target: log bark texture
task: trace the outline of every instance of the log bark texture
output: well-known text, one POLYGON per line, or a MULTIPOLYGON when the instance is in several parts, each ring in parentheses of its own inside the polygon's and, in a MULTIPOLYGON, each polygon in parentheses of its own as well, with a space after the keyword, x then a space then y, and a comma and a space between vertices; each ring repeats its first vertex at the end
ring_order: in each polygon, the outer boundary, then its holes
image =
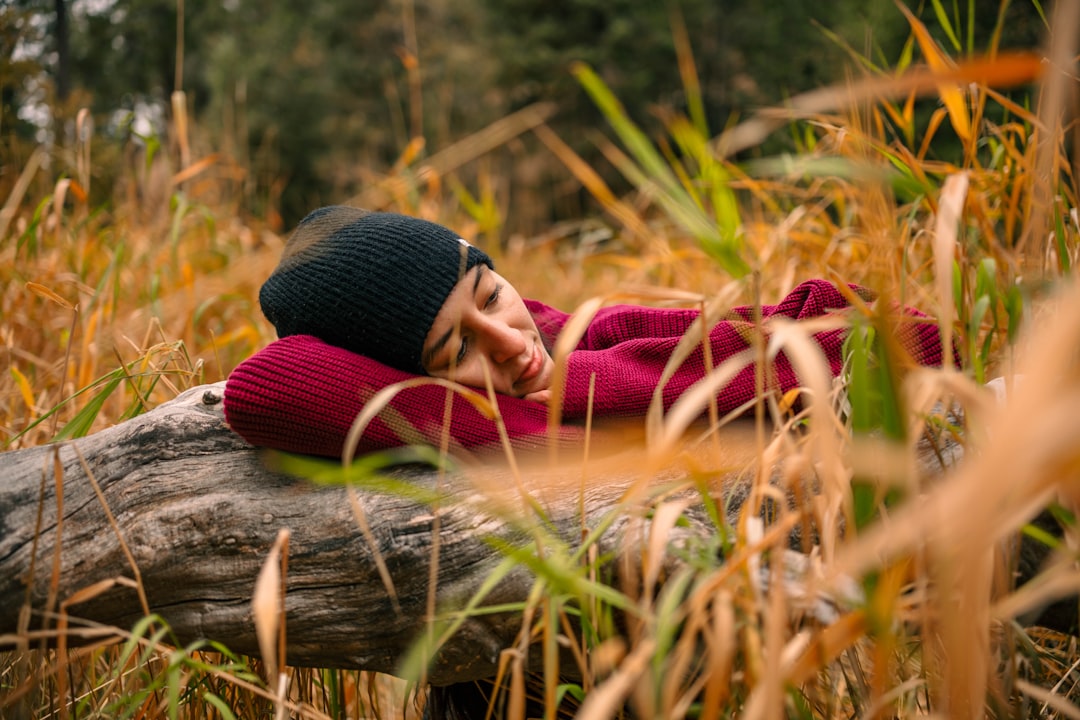
MULTIPOLYGON (((287 664, 299 666, 354 668, 393 674, 425 628, 435 528, 438 524, 437 606, 461 607, 481 588, 502 557, 487 541, 493 537, 524 544, 527 536, 503 509, 517 503, 520 517, 522 489, 547 513, 547 529, 572 547, 579 545, 583 524, 593 528, 643 475, 639 466, 592 480, 579 499, 579 476, 554 478, 531 472, 520 489, 510 468, 488 470, 487 485, 477 485, 477 474, 440 476, 432 470, 405 470, 408 483, 456 499, 440 504, 437 523, 430 506, 395 494, 316 483, 268 469, 263 453, 227 429, 221 405, 224 383, 195 387, 152 411, 85 438, 0 454, 0 648, 26 642, 28 630, 56 626, 55 610, 67 599, 69 616, 126 630, 146 614, 131 581, 138 575, 151 611, 162 616, 182 644, 200 638, 213 639, 242 654, 260 654, 250 605, 256 579, 281 528, 290 530, 286 592, 287 664), (382 558, 396 593, 396 606, 380 574, 377 559, 382 558), (72 604, 76 594, 99 583, 98 589, 72 604)), ((427 679, 441 686, 495 675, 501 651, 514 645, 522 618, 518 612, 471 617, 438 653, 427 679)), ((617 552, 644 540, 645 524, 631 513, 620 513, 599 544, 601 553, 617 552)), ((521 603, 528 597, 535 579, 519 565, 488 594, 484 604, 521 603)), ((668 540, 704 537, 715 531, 701 507, 690 506, 668 540)), ((958 461, 963 448, 954 443, 936 447, 924 442, 921 461, 927 474, 958 461)), ((728 515, 737 511, 749 484, 733 475, 729 480, 728 515)), ((1022 573, 1029 577, 1041 557, 1033 558, 1022 573)), ((754 445, 738 434, 732 447, 754 445)), ((621 583, 616 562, 610 583, 621 583)))
MULTIPOLYGON (((286 599, 287 661, 289 665, 355 668, 392 673, 425 626, 434 517, 429 506, 388 494, 360 491, 357 496, 375 545, 393 580, 400 611, 395 607, 380 577, 371 543, 364 535, 345 487, 319 484, 267 470, 259 451, 226 428, 221 403, 224 383, 194 388, 150 412, 90 436, 63 443, 0 453, 0 636, 11 645, 26 601, 34 611, 28 628, 42 628, 45 612, 80 590, 113 578, 135 578, 120 537, 132 553, 151 611, 161 615, 183 643, 200 637, 220 641, 236 652, 259 655, 250 605, 255 580, 281 527, 290 530, 286 599), (54 558, 58 558, 55 591, 51 591, 54 558)), ((437 597, 440 606, 461 605, 477 591, 501 558, 484 539, 493 535, 519 539, 521 531, 468 504, 440 508, 437 597)), ((512 646, 520 626, 520 613, 486 615, 469 620, 439 654, 428 678, 435 685, 493 676, 502 649, 512 646)), ((127 629, 145 614, 133 587, 119 584, 69 608, 70 616, 127 629)), ((572 543, 582 533, 577 492, 554 491, 541 498, 556 532, 572 543)), ((591 485, 585 497, 586 517, 594 519, 612 507, 633 477, 591 485)), ((499 583, 484 604, 524 601, 534 579, 519 569, 499 583)), ((477 493, 475 488, 448 474, 444 487, 451 495, 477 493)), ((435 472, 414 472, 408 481, 432 489, 437 481, 435 472)), ((708 533, 705 521, 692 521, 680 533, 708 533)), ((621 530, 617 523, 607 535, 606 548, 613 548, 621 530)), ((501 485, 513 488, 508 470, 501 485)))

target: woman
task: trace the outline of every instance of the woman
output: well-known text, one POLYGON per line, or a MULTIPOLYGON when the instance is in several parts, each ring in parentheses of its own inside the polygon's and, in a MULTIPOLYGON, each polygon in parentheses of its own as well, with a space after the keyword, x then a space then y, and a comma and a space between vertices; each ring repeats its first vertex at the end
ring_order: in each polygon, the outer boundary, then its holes
MULTIPOLYGON (((427 375, 478 388, 493 387, 509 439, 518 448, 534 447, 547 442, 548 406, 554 369, 552 350, 570 315, 523 297, 495 271, 492 259, 447 228, 411 217, 332 205, 307 215, 287 243, 280 263, 260 291, 260 305, 281 338, 239 365, 230 376, 225 391, 225 413, 230 426, 252 444, 306 454, 340 457, 349 429, 367 401, 384 387, 427 375)), ((598 418, 644 416, 675 347, 697 318, 699 311, 622 305, 600 309, 568 357, 561 403, 561 439, 574 441, 581 432, 575 424, 591 412, 598 418)), ((500 435, 496 423, 472 402, 454 401, 448 427, 444 423, 446 389, 434 384, 414 383, 404 387, 366 428, 355 451, 359 453, 416 443, 437 444, 446 432, 455 451, 498 446, 500 435)), ((766 331, 770 318, 807 319, 847 307, 846 298, 828 282, 813 279, 798 286, 778 304, 761 308, 766 331)), ((712 366, 749 348, 754 329, 751 307, 734 308, 708 332, 712 366)), ((900 340, 918 364, 938 365, 942 358, 938 329, 924 319, 900 324, 900 340)), ((665 409, 705 374, 705 352, 699 344, 664 384, 662 395, 665 409)), ((727 414, 755 397, 754 366, 750 362, 717 396, 719 411, 727 414)), ((841 371, 844 329, 833 329, 814 334, 834 376, 841 371)), ((800 386, 793 368, 782 352, 771 366, 769 388, 783 393, 800 386)), ((853 288, 865 300, 873 299, 868 290, 853 288)))

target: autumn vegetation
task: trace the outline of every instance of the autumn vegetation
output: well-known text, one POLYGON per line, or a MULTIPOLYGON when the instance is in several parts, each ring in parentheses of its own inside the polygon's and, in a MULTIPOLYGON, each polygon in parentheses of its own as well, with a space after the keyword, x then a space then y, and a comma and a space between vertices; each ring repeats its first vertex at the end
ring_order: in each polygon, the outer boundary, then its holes
MULTIPOLYGON (((570 647, 578 666, 524 676, 510 647, 492 710, 524 718, 526 698, 547 717, 575 712, 585 717, 1080 717, 1079 650, 1070 629, 1030 625, 1040 608, 1080 591, 1075 524, 1080 476, 1080 297, 1079 12, 1068 2, 1045 8, 1045 43, 1020 50, 970 45, 964 19, 976 11, 933 1, 922 15, 897 4, 906 32, 899 54, 885 58, 836 42, 851 60, 847 77, 711 127, 697 68, 700 56, 677 17, 670 23, 681 105, 652 110, 649 124, 590 63, 575 63, 564 78, 585 94, 597 119, 586 144, 562 131, 546 99, 508 112, 464 137, 439 145, 415 125, 390 163, 348 168, 364 180, 360 195, 322 197, 422 216, 448 225, 488 251, 521 293, 569 310, 605 300, 721 307, 774 301, 806 277, 866 285, 888 300, 919 307, 940 320, 962 363, 939 369, 911 368, 890 340, 890 315, 862 306, 853 316, 847 370, 836 387, 819 387, 802 413, 785 397, 751 411, 754 462, 812 472, 819 492, 788 511, 758 512, 782 488, 758 473, 760 495, 734 520, 723 513, 724 488, 712 486, 727 460, 709 453, 712 428, 698 429, 695 462, 676 489, 692 488, 714 513, 716 534, 689 547, 663 544, 682 510, 665 484, 620 510, 653 520, 655 545, 636 557, 597 557, 587 527, 579 546, 560 545, 537 528, 531 557, 499 549, 535 574, 535 593, 521 607, 523 644, 570 647), (512 222, 517 200, 545 192, 507 181, 489 154, 512 146, 520 163, 539 162, 582 198, 578 214, 526 229, 512 222), (928 431, 961 441, 965 458, 928 478, 915 468, 915 446, 928 431), (794 585, 782 583, 781 551, 800 522, 815 527, 806 571, 794 585), (1021 535, 1050 547, 1052 562, 1019 587, 1012 572, 1015 542, 1021 535), (639 567, 641 587, 607 587, 601 580, 612 561, 639 567), (828 616, 808 612, 802 596, 831 596, 828 616), (1040 513, 1055 520, 1051 531, 1030 524, 1040 513), (1005 401, 985 388, 1001 377, 1005 401)), ((290 216, 268 192, 251 202, 252 159, 195 122, 183 89, 173 94, 166 133, 101 155, 91 112, 73 113, 70 140, 31 148, 0 174, 0 347, 0 448, 11 450, 78 437, 137 415, 188 388, 225 379, 234 366, 274 338, 257 305, 258 287, 277 262, 290 216)), ((0 638, 0 716, 228 718, 416 716, 423 706, 422 658, 402 668, 402 679, 330 668, 287 668, 284 688, 266 684, 263 664, 213 642, 176 648, 160 618, 149 618, 96 644, 63 651, 10 634, 0 638)), ((687 464, 669 452, 663 426, 629 450, 654 463, 687 464)), ((816 362, 792 327, 784 349, 816 362)), ((440 629, 461 608, 431 608, 440 629)), ((602 460, 580 467, 582 477, 603 477, 602 460)))

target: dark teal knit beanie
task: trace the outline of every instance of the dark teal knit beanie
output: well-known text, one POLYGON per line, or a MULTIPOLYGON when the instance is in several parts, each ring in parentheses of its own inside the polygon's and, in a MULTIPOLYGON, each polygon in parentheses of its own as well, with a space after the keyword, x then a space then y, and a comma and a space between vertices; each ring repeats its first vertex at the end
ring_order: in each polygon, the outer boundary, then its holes
POLYGON ((288 241, 279 264, 260 290, 260 303, 264 314, 275 327, 279 337, 307 334, 401 370, 423 374, 421 359, 424 340, 445 300, 464 273, 481 262, 493 268, 492 259, 448 229, 428 221, 392 213, 380 213, 342 206, 330 206, 314 211, 302 220, 288 241))

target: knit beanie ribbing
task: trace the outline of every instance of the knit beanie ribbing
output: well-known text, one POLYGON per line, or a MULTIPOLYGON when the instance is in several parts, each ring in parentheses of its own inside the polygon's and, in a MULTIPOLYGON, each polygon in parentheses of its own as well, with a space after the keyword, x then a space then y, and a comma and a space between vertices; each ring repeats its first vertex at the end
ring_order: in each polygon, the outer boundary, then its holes
POLYGON ((371 358, 402 371, 424 374, 421 360, 424 340, 445 300, 464 273, 481 262, 493 268, 492 259, 445 227, 420 219, 392 213, 379 213, 343 206, 331 206, 314 211, 304 218, 287 242, 278 266, 260 289, 260 306, 280 337, 303 334, 316 336, 325 342, 371 358))

